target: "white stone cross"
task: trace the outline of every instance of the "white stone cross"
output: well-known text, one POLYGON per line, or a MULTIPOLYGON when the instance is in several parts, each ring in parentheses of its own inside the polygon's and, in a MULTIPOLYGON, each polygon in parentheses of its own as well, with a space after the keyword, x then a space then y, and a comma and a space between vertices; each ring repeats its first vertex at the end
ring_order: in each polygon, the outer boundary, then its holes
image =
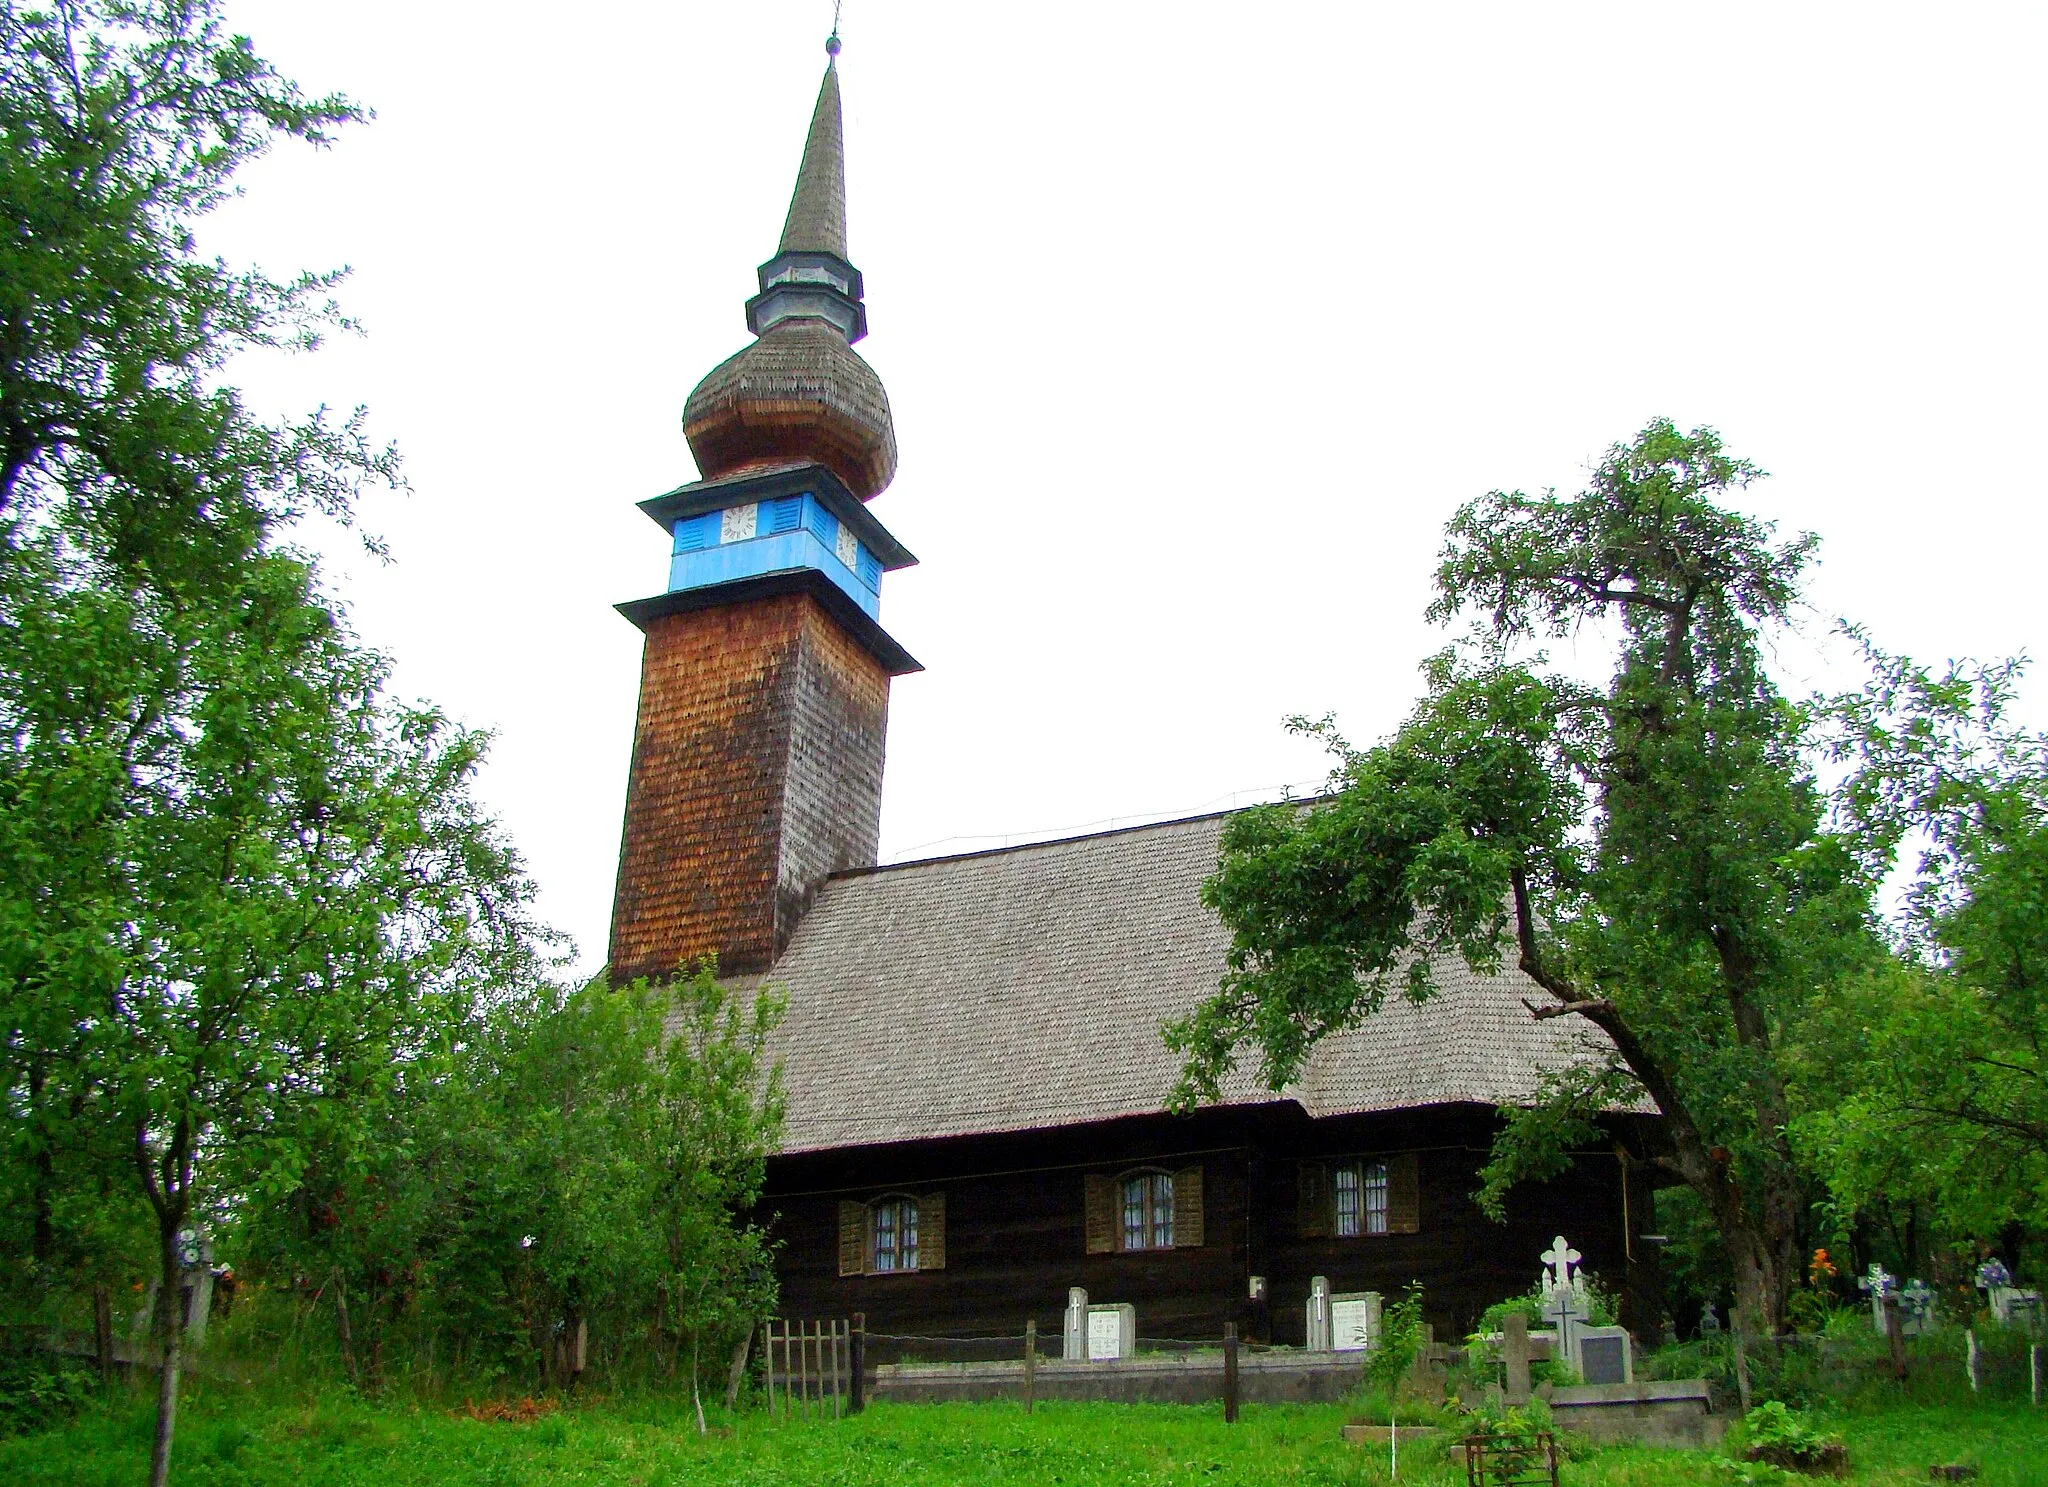
POLYGON ((1870 1295, 1874 1332, 1884 1336, 1888 1331, 1884 1308, 1884 1298, 1893 1292, 1897 1285, 1897 1278, 1887 1273, 1879 1263, 1873 1261, 1867 1275, 1857 1280, 1858 1287, 1870 1295))
POLYGON ((1538 1257, 1552 1272, 1547 1281, 1546 1289, 1560 1289, 1571 1286, 1574 1278, 1571 1267, 1575 1267, 1582 1258, 1581 1253, 1570 1247, 1565 1238, 1560 1235, 1555 1238, 1552 1248, 1538 1257))
POLYGON ((1552 1248, 1540 1256, 1546 1267, 1543 1286, 1546 1299, 1542 1315, 1554 1325, 1556 1333, 1555 1357, 1571 1358, 1574 1328, 1588 1319, 1589 1311, 1584 1298, 1582 1284, 1572 1270, 1583 1257, 1560 1234, 1554 1241, 1552 1248))

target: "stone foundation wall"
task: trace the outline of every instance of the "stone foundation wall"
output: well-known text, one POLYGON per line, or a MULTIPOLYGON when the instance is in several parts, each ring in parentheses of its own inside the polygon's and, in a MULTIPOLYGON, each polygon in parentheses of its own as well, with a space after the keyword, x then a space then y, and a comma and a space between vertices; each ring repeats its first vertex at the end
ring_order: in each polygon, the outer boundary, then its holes
MULTIPOLYGON (((1219 1353, 1097 1362, 1040 1361, 1034 1384, 1037 1399, 1198 1404, 1223 1399, 1223 1356, 1219 1353)), ((1246 1403, 1326 1403, 1341 1400, 1359 1386, 1363 1376, 1362 1355, 1291 1355, 1242 1353, 1239 1360, 1239 1398, 1246 1403)), ((936 1365, 886 1365, 875 1369, 868 1397, 903 1402, 947 1402, 1021 1398, 1025 1365, 1018 1361, 936 1365)))

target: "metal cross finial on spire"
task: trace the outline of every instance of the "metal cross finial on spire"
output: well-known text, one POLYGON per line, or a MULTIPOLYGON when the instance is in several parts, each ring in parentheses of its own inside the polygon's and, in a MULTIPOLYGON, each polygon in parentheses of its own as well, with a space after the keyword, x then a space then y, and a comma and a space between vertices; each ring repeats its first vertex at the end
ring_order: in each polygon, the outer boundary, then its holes
POLYGON ((825 45, 828 55, 835 58, 842 48, 839 36, 840 13, 842 0, 835 0, 833 25, 825 45))

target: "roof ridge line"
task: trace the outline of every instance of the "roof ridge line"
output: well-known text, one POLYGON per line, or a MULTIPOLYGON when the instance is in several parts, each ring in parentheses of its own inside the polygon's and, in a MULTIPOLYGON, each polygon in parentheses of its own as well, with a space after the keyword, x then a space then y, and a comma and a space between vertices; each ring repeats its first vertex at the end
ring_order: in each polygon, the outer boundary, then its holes
POLYGON ((982 858, 1115 836, 1216 819, 1275 804, 1313 804, 1329 798, 1320 795, 1287 802, 1266 801, 1185 816, 1042 839, 1003 846, 840 870, 829 875, 827 882, 887 873, 910 868, 982 858))

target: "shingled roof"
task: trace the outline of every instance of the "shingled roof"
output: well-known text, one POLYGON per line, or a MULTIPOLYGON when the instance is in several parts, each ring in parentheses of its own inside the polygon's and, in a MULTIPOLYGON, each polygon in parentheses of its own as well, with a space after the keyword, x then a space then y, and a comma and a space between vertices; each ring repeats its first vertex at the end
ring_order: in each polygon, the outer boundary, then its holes
MULTIPOLYGON (((788 1109, 783 1149, 790 1152, 1043 1127, 1161 1111, 1178 1068, 1159 1036, 1160 1021, 1187 1012, 1219 987, 1230 937, 1199 899, 1199 886, 1216 866, 1222 815, 847 874, 828 881, 770 976, 790 998, 776 1048, 787 1069, 788 1109)), ((1520 1000, 1539 992, 1519 971, 1481 978, 1455 958, 1435 968, 1441 996, 1423 1008, 1396 997, 1364 1026, 1319 1045, 1299 1084, 1276 1097, 1243 1071, 1225 1088, 1225 1104, 1295 1099, 1312 1117, 1468 1102, 1502 1105, 1527 1101, 1541 1071, 1596 1055, 1605 1038, 1573 1018, 1536 1022, 1520 1000)))

